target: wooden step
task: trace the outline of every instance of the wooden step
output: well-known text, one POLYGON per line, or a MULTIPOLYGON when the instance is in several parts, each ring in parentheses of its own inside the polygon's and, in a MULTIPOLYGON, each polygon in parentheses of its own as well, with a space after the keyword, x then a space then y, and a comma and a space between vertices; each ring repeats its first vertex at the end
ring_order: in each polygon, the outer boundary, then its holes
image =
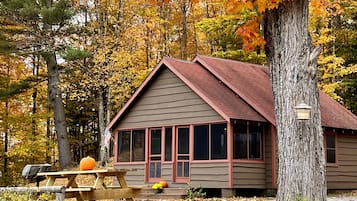
POLYGON ((173 199, 177 200, 178 199, 182 199, 185 197, 186 193, 186 189, 184 188, 166 188, 162 189, 162 192, 157 192, 157 190, 153 189, 149 187, 150 188, 142 188, 140 194, 135 200, 154 200, 158 199, 163 200, 163 199, 168 200, 173 199))

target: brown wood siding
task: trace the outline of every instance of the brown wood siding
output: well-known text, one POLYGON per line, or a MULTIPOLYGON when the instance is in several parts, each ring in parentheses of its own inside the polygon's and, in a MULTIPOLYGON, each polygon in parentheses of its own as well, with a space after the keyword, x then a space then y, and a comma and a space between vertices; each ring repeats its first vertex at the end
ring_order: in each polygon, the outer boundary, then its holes
POLYGON ((190 185, 193 187, 215 188, 229 188, 229 183, 228 164, 227 162, 217 163, 219 162, 197 163, 193 163, 195 162, 191 163, 190 174, 190 185))
POLYGON ((144 185, 145 177, 145 165, 143 164, 133 164, 127 165, 122 164, 118 165, 115 165, 115 168, 122 169, 132 169, 136 171, 128 171, 125 177, 126 180, 128 185, 144 185))
POLYGON ((338 166, 336 167, 331 166, 327 166, 327 185, 328 189, 357 189, 357 136, 347 135, 340 135, 340 133, 337 137, 337 154, 338 166))
POLYGON ((146 91, 139 99, 129 111, 127 115, 120 121, 119 128, 122 129, 126 128, 149 127, 153 127, 171 125, 178 125, 194 123, 200 123, 225 120, 216 112, 187 86, 176 76, 169 69, 165 68, 153 82, 146 91))
POLYGON ((172 173, 173 169, 172 171, 173 164, 171 163, 164 163, 160 166, 162 167, 161 170, 161 175, 162 180, 164 180, 168 182, 171 182, 172 181, 172 177, 173 171, 172 173))
POLYGON ((265 163, 244 163, 234 162, 233 165, 233 187, 236 188, 252 188, 265 189, 266 187, 266 176, 265 163))
POLYGON ((265 160, 265 165, 266 175, 265 173, 266 179, 266 188, 272 188, 272 153, 271 128, 269 128, 273 125, 270 125, 265 127, 265 156, 264 154, 265 160))

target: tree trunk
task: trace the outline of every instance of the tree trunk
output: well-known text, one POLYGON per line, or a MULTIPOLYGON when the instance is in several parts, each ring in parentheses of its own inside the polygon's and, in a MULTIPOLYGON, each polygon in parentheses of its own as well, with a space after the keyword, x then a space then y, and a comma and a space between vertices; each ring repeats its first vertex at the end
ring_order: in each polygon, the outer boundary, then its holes
POLYGON ((61 169, 63 169, 70 166, 72 161, 72 156, 67 135, 65 114, 64 105, 62 101, 61 91, 58 87, 59 79, 59 75, 57 63, 55 54, 49 52, 42 54, 45 60, 47 65, 48 75, 48 82, 49 98, 53 108, 54 112, 55 127, 57 136, 58 149, 59 155, 59 161, 61 169))
POLYGON ((188 59, 188 51, 187 47, 188 39, 188 18, 190 11, 190 4, 189 0, 183 0, 181 3, 182 18, 182 29, 181 46, 181 59, 186 60, 188 59))
POLYGON ((325 161, 321 123, 319 99, 317 84, 317 58, 319 53, 319 49, 313 46, 308 31, 308 0, 293 0, 289 1, 283 1, 277 8, 266 12, 264 22, 264 33, 266 41, 266 53, 271 70, 273 93, 274 97, 278 148, 278 187, 277 200, 281 201, 302 199, 322 201, 326 199, 325 161), (302 101, 312 107, 310 120, 297 120, 294 111, 294 107, 302 101))
POLYGON ((99 161, 103 162, 104 156, 104 133, 105 129, 104 114, 104 99, 103 97, 104 93, 102 87, 99 87, 98 96, 98 119, 99 133, 98 140, 100 145, 99 156, 99 161))
POLYGON ((101 166, 103 166, 103 167, 107 165, 108 155, 108 151, 109 151, 108 147, 105 143, 105 128, 106 124, 105 111, 105 94, 106 96, 105 89, 102 87, 99 88, 98 107, 98 111, 99 133, 100 133, 98 141, 100 142, 99 161, 101 162, 101 166))

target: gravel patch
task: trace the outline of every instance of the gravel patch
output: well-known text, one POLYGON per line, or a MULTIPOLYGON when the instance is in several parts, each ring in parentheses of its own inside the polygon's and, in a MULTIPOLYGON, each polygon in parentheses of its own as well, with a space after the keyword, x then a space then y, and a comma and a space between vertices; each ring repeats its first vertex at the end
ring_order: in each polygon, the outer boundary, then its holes
POLYGON ((327 201, 328 200, 329 201, 357 201, 357 197, 355 196, 340 196, 336 197, 328 197, 327 201))

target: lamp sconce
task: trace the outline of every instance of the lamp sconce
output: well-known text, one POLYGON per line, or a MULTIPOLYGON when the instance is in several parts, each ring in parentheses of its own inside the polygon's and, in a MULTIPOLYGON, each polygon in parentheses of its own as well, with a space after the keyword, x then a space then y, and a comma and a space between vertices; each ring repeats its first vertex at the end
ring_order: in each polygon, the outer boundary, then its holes
POLYGON ((308 120, 310 119, 310 115, 311 109, 312 107, 302 102, 295 106, 295 112, 298 120, 308 120))

